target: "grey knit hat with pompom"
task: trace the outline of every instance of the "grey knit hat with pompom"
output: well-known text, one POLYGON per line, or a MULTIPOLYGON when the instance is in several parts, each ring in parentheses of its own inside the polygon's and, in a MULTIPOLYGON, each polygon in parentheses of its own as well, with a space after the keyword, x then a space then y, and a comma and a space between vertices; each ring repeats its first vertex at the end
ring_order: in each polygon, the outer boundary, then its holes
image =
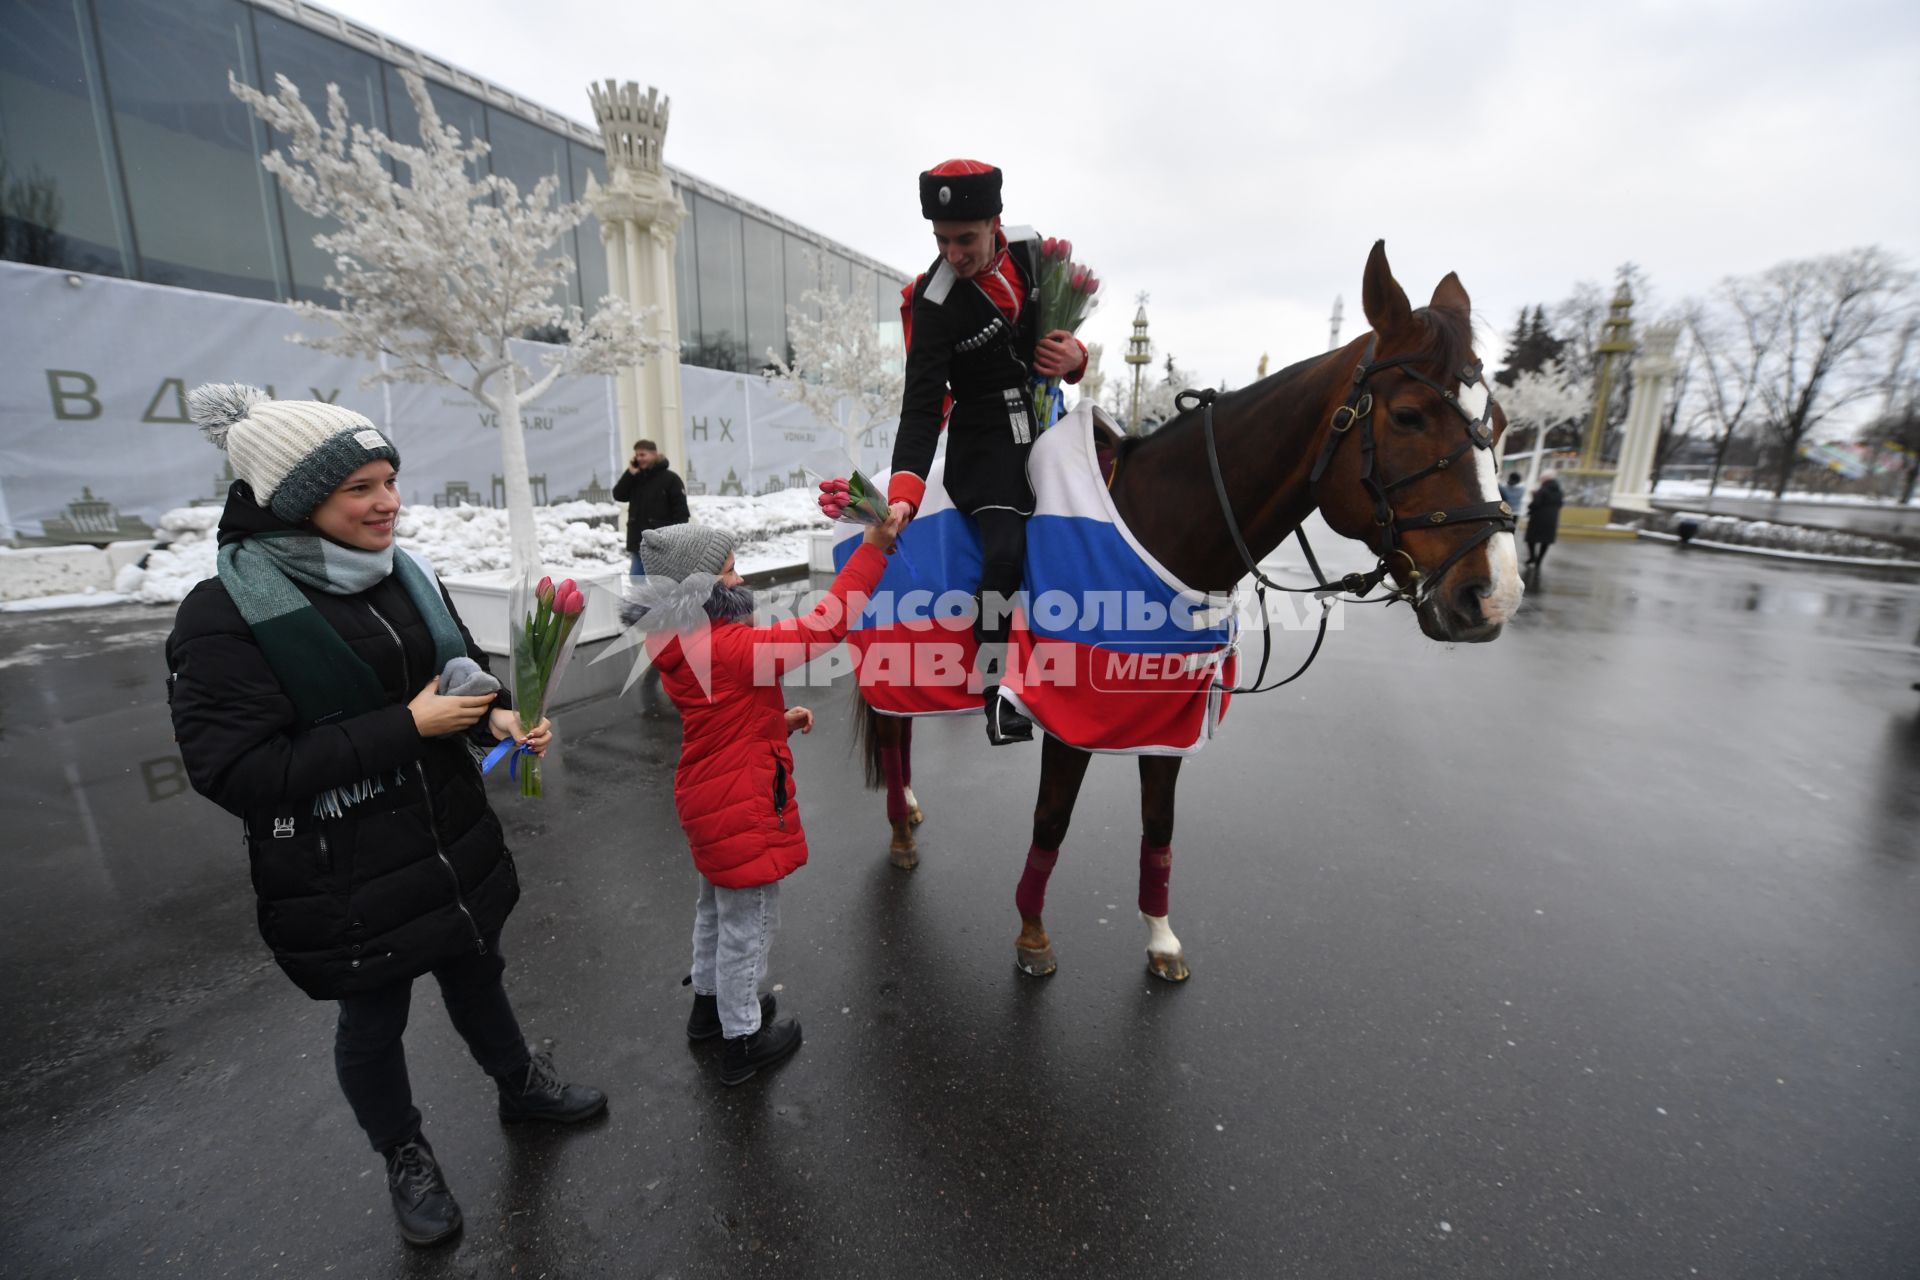
POLYGON ((227 452, 234 474, 249 483, 257 502, 290 523, 302 523, 355 469, 382 458, 399 467, 398 449, 365 416, 347 408, 319 401, 275 400, 261 389, 242 384, 205 384, 187 393, 188 414, 214 444, 227 452))
POLYGON ((640 555, 647 575, 669 578, 677 582, 697 573, 719 576, 735 546, 734 536, 720 529, 690 524, 678 524, 644 531, 641 538, 640 555))

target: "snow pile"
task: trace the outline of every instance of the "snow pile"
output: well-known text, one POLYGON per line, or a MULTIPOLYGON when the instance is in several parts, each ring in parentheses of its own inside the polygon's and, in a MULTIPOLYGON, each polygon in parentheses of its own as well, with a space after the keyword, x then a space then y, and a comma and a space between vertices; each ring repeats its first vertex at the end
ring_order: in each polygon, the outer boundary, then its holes
POLYGON ((1637 523, 1642 527, 1661 533, 1677 534, 1677 525, 1684 520, 1699 524, 1696 540, 1802 554, 1896 561, 1913 560, 1914 552, 1899 544, 1860 534, 1698 512, 1658 512, 1637 523))
POLYGON ((691 522, 732 532, 736 540, 736 570, 745 575, 782 567, 807 564, 810 534, 830 527, 819 511, 812 488, 793 488, 758 497, 689 496, 691 522))
MULTIPOLYGON (((808 490, 794 489, 760 497, 690 497, 692 523, 728 530, 735 535, 737 565, 743 574, 806 564, 809 532, 827 527, 808 490)), ((451 508, 410 507, 403 510, 395 527, 399 543, 427 559, 443 577, 507 568, 510 560, 505 510, 465 505, 451 508)), ((113 589, 126 597, 148 603, 177 603, 198 581, 214 575, 219 507, 173 509, 159 519, 159 538, 167 544, 147 555, 144 568, 135 564, 121 570, 113 589)), ((624 536, 618 527, 619 506, 575 501, 534 509, 545 569, 576 576, 628 565, 624 536)))

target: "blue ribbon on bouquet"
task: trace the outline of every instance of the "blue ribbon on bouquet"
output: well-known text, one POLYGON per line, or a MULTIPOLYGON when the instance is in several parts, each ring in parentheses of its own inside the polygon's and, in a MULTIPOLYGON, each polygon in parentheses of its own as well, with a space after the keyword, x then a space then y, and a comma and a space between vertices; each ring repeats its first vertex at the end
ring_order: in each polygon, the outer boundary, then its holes
POLYGON ((1059 421, 1065 414, 1064 395, 1059 380, 1036 375, 1032 380, 1036 388, 1051 383, 1045 388, 1049 406, 1048 413, 1045 421, 1039 424, 1041 431, 1046 430, 1059 421))
POLYGON ((481 771, 484 776, 504 758, 508 758, 510 778, 517 780, 517 765, 519 756, 533 754, 533 750, 528 742, 517 742, 510 737, 499 742, 481 763, 481 771))

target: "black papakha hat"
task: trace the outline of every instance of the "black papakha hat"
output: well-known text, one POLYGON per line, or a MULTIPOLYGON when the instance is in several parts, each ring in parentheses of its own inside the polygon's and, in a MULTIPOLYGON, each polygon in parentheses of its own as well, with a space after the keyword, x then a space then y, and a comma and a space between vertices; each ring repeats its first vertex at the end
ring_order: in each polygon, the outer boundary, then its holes
POLYGON ((999 168, 974 160, 950 160, 922 173, 919 178, 920 203, 924 217, 932 221, 982 221, 1002 213, 1001 189, 1002 174, 999 168))

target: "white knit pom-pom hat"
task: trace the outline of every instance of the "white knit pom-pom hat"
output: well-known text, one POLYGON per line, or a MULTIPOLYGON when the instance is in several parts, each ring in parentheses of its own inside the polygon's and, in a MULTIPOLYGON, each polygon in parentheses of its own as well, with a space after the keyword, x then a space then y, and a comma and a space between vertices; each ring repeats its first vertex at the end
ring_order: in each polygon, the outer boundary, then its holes
POLYGON ((187 393, 188 414, 214 444, 227 452, 235 475, 249 484, 257 503, 293 524, 303 521, 353 472, 369 462, 384 459, 399 467, 399 451, 365 416, 347 408, 319 401, 275 400, 261 389, 242 384, 205 384, 187 393))

